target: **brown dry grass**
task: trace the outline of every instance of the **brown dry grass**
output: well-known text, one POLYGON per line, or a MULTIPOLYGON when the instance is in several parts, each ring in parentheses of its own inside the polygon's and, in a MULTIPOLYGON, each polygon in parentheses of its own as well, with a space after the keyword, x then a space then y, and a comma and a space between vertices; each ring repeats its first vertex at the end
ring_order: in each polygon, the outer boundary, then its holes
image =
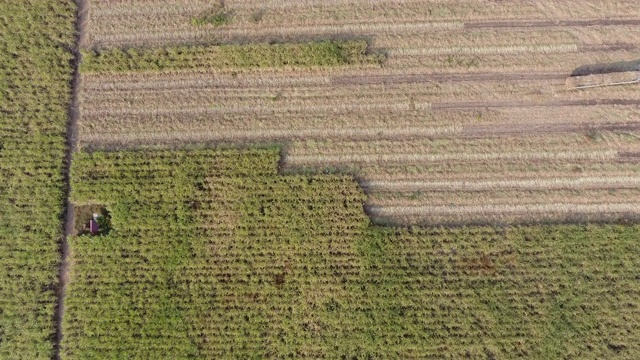
POLYGON ((474 181, 470 180, 454 181, 408 180, 401 180, 395 181, 391 180, 374 180, 363 182, 361 185, 366 189, 372 191, 386 192, 399 191, 406 192, 453 191, 487 191, 501 189, 541 190, 556 189, 585 189, 612 188, 634 188, 640 186, 640 178, 636 176, 581 176, 577 177, 559 177, 528 179, 506 180, 495 179, 495 180, 474 181))
POLYGON ((565 79, 581 65, 637 60, 640 29, 638 1, 460 1, 453 2, 336 0, 322 1, 300 0, 230 1, 224 6, 234 14, 228 24, 193 26, 191 19, 211 7, 211 1, 197 0, 189 2, 146 0, 136 2, 93 0, 90 7, 85 46, 92 47, 224 42, 295 41, 324 38, 367 38, 373 48, 387 50, 388 59, 382 68, 360 67, 297 70, 285 69, 185 71, 105 76, 82 75, 80 141, 83 146, 113 148, 219 142, 246 143, 275 141, 289 143, 281 167, 287 171, 347 171, 358 177, 370 195, 371 215, 405 223, 442 223, 618 220, 640 215, 640 155, 640 102, 637 98, 638 84, 614 87, 570 88, 633 79, 634 73, 565 79))
POLYGON ((566 203, 519 205, 508 204, 449 207, 426 206, 410 207, 371 207, 368 212, 375 220, 382 223, 431 225, 444 224, 452 225, 469 224, 521 223, 542 222, 594 222, 603 221, 610 222, 636 220, 640 219, 640 206, 635 203, 578 204, 566 203))
POLYGON ((541 152, 548 153, 574 151, 635 151, 640 150, 640 139, 632 133, 622 133, 602 132, 598 134, 581 133, 559 134, 545 134, 537 136, 489 136, 477 138, 449 137, 440 137, 431 139, 383 140, 353 141, 319 141, 293 142, 288 151, 289 156, 306 155, 373 155, 418 154, 443 155, 461 154, 480 155, 494 153, 499 155, 526 150, 530 152, 541 152))
POLYGON ((188 3, 173 1, 138 1, 134 4, 104 0, 93 0, 91 4, 88 44, 124 45, 175 42, 205 41, 211 39, 226 41, 236 38, 260 38, 277 37, 289 39, 307 35, 331 35, 341 34, 370 35, 378 33, 402 33, 424 31, 461 29, 465 23, 491 20, 512 21, 537 19, 597 19, 601 17, 631 19, 640 15, 636 2, 629 0, 610 2, 582 1, 538 1, 534 3, 524 1, 498 2, 457 1, 453 3, 438 2, 426 5, 423 1, 389 1, 372 3, 364 0, 311 2, 305 1, 261 1, 257 7, 255 2, 238 1, 228 2, 225 7, 234 15, 226 26, 218 28, 214 26, 193 28, 190 19, 211 8, 211 1, 192 1, 188 3))
POLYGON ((329 164, 338 165, 352 163, 395 163, 399 162, 406 163, 445 162, 451 161, 462 162, 489 161, 550 161, 583 159, 594 160, 598 160, 615 159, 618 155, 617 151, 608 150, 603 151, 571 151, 551 152, 547 151, 531 152, 522 151, 507 153, 460 153, 438 154, 410 153, 384 154, 353 154, 325 155, 288 155, 286 161, 289 166, 301 166, 308 165, 321 166, 324 164, 329 164))
POLYGON ((556 178, 579 177, 597 177, 605 179, 612 177, 640 177, 640 168, 635 161, 623 161, 620 156, 612 160, 608 159, 599 160, 585 159, 579 159, 556 161, 518 162, 520 161, 484 162, 480 161, 471 163, 465 162, 416 163, 368 164, 361 166, 351 166, 352 171, 360 176, 361 182, 365 184, 369 181, 383 181, 387 182, 402 181, 471 182, 533 180, 537 179, 544 180, 556 178))

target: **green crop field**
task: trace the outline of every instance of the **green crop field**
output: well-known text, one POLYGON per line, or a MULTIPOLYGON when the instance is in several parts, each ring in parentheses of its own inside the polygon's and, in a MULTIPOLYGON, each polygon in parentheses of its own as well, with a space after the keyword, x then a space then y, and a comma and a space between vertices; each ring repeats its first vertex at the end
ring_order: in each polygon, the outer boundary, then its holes
POLYGON ((637 95, 640 10, 636 0, 445 1, 349 0, 316 1, 274 0, 185 1, 169 0, 0 0, 0 359, 251 359, 274 358, 343 359, 640 359, 640 104, 637 95))
POLYGON ((109 358, 147 359, 160 358, 475 358, 580 359, 631 358, 638 353, 640 283, 636 280, 640 257, 639 226, 554 226, 491 228, 383 228, 372 225, 361 207, 366 197, 356 182, 346 176, 277 176, 278 151, 262 150, 112 152, 78 153, 74 160, 72 175, 72 199, 77 207, 96 204, 107 208, 112 221, 107 235, 84 235, 71 239, 71 279, 65 303, 63 354, 66 359, 109 358))
POLYGON ((59 242, 62 236, 62 218, 65 184, 63 178, 68 111, 71 98, 71 81, 73 72, 71 48, 75 39, 75 6, 72 1, 31 0, 27 1, 0 1, 0 271, 0 358, 49 359, 53 356, 55 331, 54 314, 60 257, 59 242))
POLYGON ((383 60, 382 54, 367 54, 367 42, 361 41, 328 41, 294 44, 272 44, 205 46, 184 46, 150 49, 132 49, 124 50, 116 49, 83 51, 82 72, 98 74, 122 72, 196 70, 234 68, 240 69, 246 68, 333 66, 363 64, 376 64, 383 60))

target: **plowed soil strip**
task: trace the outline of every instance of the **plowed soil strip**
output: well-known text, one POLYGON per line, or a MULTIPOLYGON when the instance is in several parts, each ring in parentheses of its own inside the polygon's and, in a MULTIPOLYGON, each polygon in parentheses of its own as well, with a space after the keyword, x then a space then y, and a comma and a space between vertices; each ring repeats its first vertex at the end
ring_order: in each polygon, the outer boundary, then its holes
POLYGON ((231 131, 195 131, 191 132, 179 131, 172 131, 168 132, 158 131, 151 133, 140 132, 120 133, 113 134, 103 133, 96 134, 90 133, 83 135, 82 142, 95 145, 106 144, 114 145, 119 144, 123 145, 135 143, 154 144, 170 143, 179 141, 189 143, 220 141, 250 141, 273 140, 284 140, 288 141, 296 139, 359 139, 368 140, 372 138, 395 138, 404 139, 414 136, 422 137, 431 136, 441 136, 455 133, 459 128, 455 126, 448 126, 444 127, 396 128, 367 128, 303 129, 265 129, 258 131, 247 131, 243 130, 231 131))
POLYGON ((567 133, 583 131, 594 131, 631 132, 640 131, 640 122, 626 122, 628 123, 611 124, 613 123, 597 124, 582 124, 570 123, 548 124, 515 124, 493 125, 476 125, 464 127, 464 129, 456 135, 468 137, 482 137, 498 135, 521 135, 548 134, 567 133))
POLYGON ((609 44, 607 45, 583 45, 579 46, 579 51, 584 52, 604 52, 625 51, 635 51, 639 47, 634 44, 609 44))
POLYGON ((565 80, 568 74, 558 73, 539 74, 523 73, 481 73, 475 74, 461 73, 455 74, 404 74, 360 76, 340 76, 330 77, 331 84, 336 85, 360 85, 389 84, 421 83, 440 82, 465 82, 488 81, 516 81, 539 80, 565 80))
POLYGON ((550 27, 577 27, 600 26, 633 26, 640 25, 640 19, 593 19, 591 20, 535 20, 513 21, 489 21, 467 22, 464 23, 464 29, 500 28, 527 28, 550 27))
POLYGON ((500 189, 544 190, 559 189, 590 189, 613 188, 633 188, 640 187, 640 177, 634 176, 620 176, 616 177, 590 177, 568 178, 534 179, 512 180, 472 181, 384 181, 376 180, 364 182, 360 184, 367 190, 384 191, 484 191, 500 189))
POLYGON ((449 214, 453 215, 464 214, 487 214, 485 215, 498 214, 504 215, 513 214, 530 214, 534 213, 547 214, 565 214, 580 213, 584 214, 615 213, 640 213, 640 203, 589 204, 556 203, 558 204, 527 204, 523 205, 513 204, 487 205, 453 206, 397 206, 371 207, 367 210, 374 216, 418 216, 423 215, 428 218, 429 214, 438 215, 444 215, 449 214))
POLYGON ((583 159, 596 160, 615 159, 618 155, 616 150, 606 150, 604 151, 573 151, 551 152, 512 152, 490 153, 457 153, 435 154, 412 153, 410 154, 353 154, 331 155, 290 155, 285 158, 285 163, 290 165, 305 164, 359 163, 392 163, 404 162, 419 163, 453 161, 488 161, 509 160, 528 161, 543 160, 547 161, 552 160, 568 160, 583 159))
POLYGON ((625 159, 634 161, 636 160, 640 160, 640 152, 619 152, 618 156, 620 157, 618 158, 625 159))
POLYGON ((538 104, 527 101, 490 101, 484 102, 480 101, 474 102, 462 102, 440 103, 435 103, 431 105, 431 109, 452 109, 475 108, 499 108, 522 107, 543 107, 566 106, 587 106, 610 105, 640 105, 640 100, 624 99, 599 99, 597 100, 562 100, 548 101, 538 104))
POLYGON ((482 213, 435 214, 406 215, 398 216, 379 216, 369 212, 374 222, 385 225, 389 225, 450 226, 469 226, 473 225, 486 226, 494 226, 497 224, 538 224, 559 223, 588 223, 593 224, 598 223, 627 222, 631 221, 636 222, 640 219, 640 212, 621 212, 602 213, 582 212, 557 212, 551 213, 547 212, 539 213, 498 213, 494 214, 482 213))

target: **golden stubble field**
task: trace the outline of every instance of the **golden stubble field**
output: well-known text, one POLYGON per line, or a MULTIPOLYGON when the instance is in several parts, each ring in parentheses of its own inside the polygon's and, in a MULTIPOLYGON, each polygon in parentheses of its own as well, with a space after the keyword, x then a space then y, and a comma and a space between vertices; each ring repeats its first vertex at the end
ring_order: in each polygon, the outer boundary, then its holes
MULTIPOLYGON (((119 149, 152 146, 180 147, 186 144, 251 143, 285 143, 280 171, 289 172, 345 171, 354 175, 369 194, 367 205, 368 214, 381 221, 416 224, 514 223, 548 221, 615 221, 640 218, 640 84, 572 89, 604 79, 566 79, 573 71, 584 65, 640 60, 640 8, 635 1, 425 1, 303 0, 231 1, 216 4, 209 1, 88 1, 83 48, 98 49, 228 43, 295 42, 327 39, 366 39, 372 51, 386 54, 384 64, 307 68, 215 69, 81 74, 79 146, 96 149, 119 149), (219 23, 197 24, 192 19, 217 11, 219 23)), ((632 80, 640 73, 631 71, 611 79, 632 80)))

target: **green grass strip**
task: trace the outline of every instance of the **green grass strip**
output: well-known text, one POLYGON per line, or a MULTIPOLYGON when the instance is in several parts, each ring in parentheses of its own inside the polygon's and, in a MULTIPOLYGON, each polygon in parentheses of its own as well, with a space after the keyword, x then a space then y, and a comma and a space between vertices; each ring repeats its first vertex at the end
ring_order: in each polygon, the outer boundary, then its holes
POLYGON ((181 46, 164 48, 142 49, 129 49, 87 50, 83 51, 83 58, 81 66, 81 72, 88 73, 103 73, 149 71, 186 70, 190 69, 263 68, 294 67, 313 67, 370 64, 378 64, 382 62, 383 56, 379 54, 367 54, 367 42, 360 40, 355 41, 329 41, 289 44, 261 44, 239 45, 199 46, 181 46))
POLYGON ((71 100, 73 71, 73 55, 70 50, 74 46, 75 36, 74 26, 76 7, 72 0, 31 0, 27 1, 0 1, 0 134, 0 359, 54 359, 56 293, 60 260, 59 243, 62 237, 63 204, 65 196, 63 175, 65 159, 68 111, 71 100))

